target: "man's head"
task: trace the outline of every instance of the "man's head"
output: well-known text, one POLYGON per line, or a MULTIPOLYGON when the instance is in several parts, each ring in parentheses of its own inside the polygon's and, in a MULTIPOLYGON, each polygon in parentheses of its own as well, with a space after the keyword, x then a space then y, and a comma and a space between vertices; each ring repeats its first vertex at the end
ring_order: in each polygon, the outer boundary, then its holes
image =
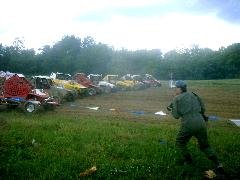
POLYGON ((175 84, 176 88, 176 94, 178 95, 182 93, 187 91, 187 85, 184 81, 180 80, 178 82, 177 80, 175 84))

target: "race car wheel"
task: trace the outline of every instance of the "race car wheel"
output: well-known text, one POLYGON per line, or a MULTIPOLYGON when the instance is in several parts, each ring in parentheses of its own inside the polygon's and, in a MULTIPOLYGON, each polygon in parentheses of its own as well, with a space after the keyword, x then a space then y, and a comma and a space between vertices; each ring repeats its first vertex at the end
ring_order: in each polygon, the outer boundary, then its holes
POLYGON ((36 111, 36 105, 30 102, 29 102, 25 104, 24 108, 25 112, 30 113, 32 113, 36 111))
POLYGON ((96 90, 94 88, 90 88, 89 90, 88 88, 88 94, 89 96, 93 96, 96 95, 96 90))

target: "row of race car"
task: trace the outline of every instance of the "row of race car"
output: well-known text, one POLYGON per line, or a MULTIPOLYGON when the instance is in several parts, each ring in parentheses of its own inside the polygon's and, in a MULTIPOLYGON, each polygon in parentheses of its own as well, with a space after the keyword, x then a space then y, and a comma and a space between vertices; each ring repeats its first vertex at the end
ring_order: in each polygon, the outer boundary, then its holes
POLYGON ((76 73, 73 77, 69 74, 61 73, 53 73, 49 76, 34 76, 27 78, 21 74, 0 71, 0 105, 5 105, 10 108, 14 108, 19 106, 24 108, 25 112, 31 113, 36 111, 40 106, 47 110, 53 110, 58 105, 67 101, 74 101, 76 98, 86 96, 92 96, 103 93, 108 93, 120 91, 135 90, 139 90, 144 89, 150 87, 157 87, 161 86, 161 82, 155 79, 152 75, 146 74, 142 76, 140 75, 132 75, 128 74, 119 78, 119 75, 107 75, 102 79, 102 75, 96 74, 91 74, 87 76, 83 73, 76 73))

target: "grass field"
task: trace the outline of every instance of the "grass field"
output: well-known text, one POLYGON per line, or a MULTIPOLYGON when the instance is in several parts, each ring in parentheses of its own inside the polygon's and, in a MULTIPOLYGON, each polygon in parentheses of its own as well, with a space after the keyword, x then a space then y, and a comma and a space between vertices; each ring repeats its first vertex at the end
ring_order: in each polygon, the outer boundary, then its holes
MULTIPOLYGON (((164 116, 158 116, 153 113, 161 110, 167 114, 166 108, 173 96, 173 92, 167 88, 167 82, 163 82, 163 86, 159 88, 152 88, 140 91, 121 92, 84 98, 62 105, 53 112, 45 112, 41 111, 35 114, 25 114, 20 110, 7 110, 1 107, 0 112, 0 179, 81 179, 80 173, 93 166, 97 168, 96 173, 89 175, 85 179, 178 179, 184 167, 176 165, 175 160, 177 156, 175 150, 175 137, 180 124, 179 120, 175 120, 168 114, 164 116), (86 107, 100 107, 98 111, 85 108, 86 107)), ((208 122, 209 138, 210 143, 217 153, 231 179, 240 179, 240 128, 230 123, 229 118, 240 119, 240 80, 219 80, 217 81, 188 81, 190 87, 189 91, 193 91, 199 94, 206 104, 207 115, 217 116, 221 120, 208 122)), ((202 179, 204 171, 215 167, 199 150, 196 139, 193 138, 188 145, 194 158, 194 165, 191 169, 193 179, 202 179)))

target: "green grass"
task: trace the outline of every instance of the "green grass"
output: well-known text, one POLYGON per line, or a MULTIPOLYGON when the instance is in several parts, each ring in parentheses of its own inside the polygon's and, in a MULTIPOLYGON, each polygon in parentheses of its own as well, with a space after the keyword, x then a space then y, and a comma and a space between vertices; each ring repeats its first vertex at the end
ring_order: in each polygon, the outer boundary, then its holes
MULTIPOLYGON (((178 120, 174 120, 171 116, 161 117, 150 114, 160 110, 165 111, 165 108, 171 99, 173 93, 164 86, 163 87, 134 92, 121 92, 107 95, 103 95, 81 99, 73 103, 66 104, 59 108, 54 112, 41 112, 34 114, 24 114, 20 110, 10 111, 1 108, 0 112, 0 179, 81 179, 80 173, 93 166, 97 166, 97 172, 87 177, 90 179, 178 179, 183 167, 176 165, 175 161, 177 157, 175 150, 175 138, 180 123, 178 120), (126 109, 131 110, 140 110, 149 113, 145 115, 134 115, 129 112, 125 112, 126 109), (79 106, 99 106, 103 109, 99 111, 88 110, 79 106), (111 108, 118 108, 120 112, 112 112, 105 110, 111 108), (75 103, 75 107, 70 105, 75 103), (35 143, 32 142, 34 138, 35 143)), ((215 84, 211 85, 212 89, 208 87, 207 81, 202 82, 200 81, 195 82, 191 81, 191 90, 196 91, 202 96, 208 108, 208 114, 219 116, 222 120, 212 122, 208 122, 209 136, 210 143, 219 156, 225 168, 230 175, 232 179, 237 179, 240 175, 239 169, 240 167, 240 129, 229 122, 227 119, 231 117, 240 118, 239 113, 239 103, 234 97, 239 96, 239 92, 235 91, 228 87, 225 89, 215 84), (222 99, 220 104, 215 103, 218 98, 222 99), (221 112, 221 109, 226 109, 230 112, 221 112), (232 91, 236 94, 229 95, 232 91), (197 86, 202 83, 204 86, 197 86)), ((202 179, 202 175, 203 171, 214 168, 213 164, 207 160, 203 153, 198 149, 196 139, 193 138, 189 144, 189 148, 193 154, 195 165, 193 169, 193 179, 202 179)), ((226 81, 227 86, 232 83, 226 81)))

